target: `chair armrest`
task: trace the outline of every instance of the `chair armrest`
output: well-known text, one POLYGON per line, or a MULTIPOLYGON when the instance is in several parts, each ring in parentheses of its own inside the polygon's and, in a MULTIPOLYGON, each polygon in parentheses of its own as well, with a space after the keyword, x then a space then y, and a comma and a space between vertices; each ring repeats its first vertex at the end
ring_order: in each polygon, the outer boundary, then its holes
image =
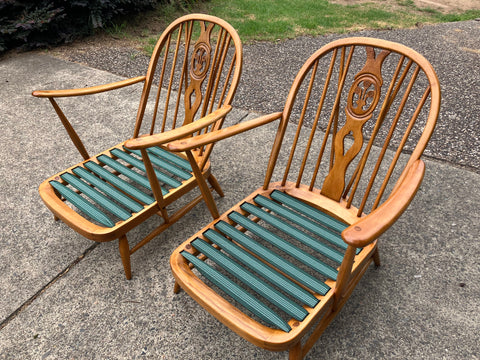
POLYGON ((135 84, 141 82, 145 81, 146 77, 144 76, 136 77, 115 82, 107 84, 83 88, 74 89, 56 90, 41 90, 33 91, 32 95, 36 97, 47 98, 67 97, 76 96, 80 96, 94 94, 116 89, 135 84))
POLYGON ((282 117, 282 112, 277 112, 237 124, 224 129, 217 130, 209 133, 200 135, 195 137, 171 142, 167 146, 168 150, 175 152, 182 152, 204 146, 249 130, 271 122, 282 117))
POLYGON ((392 225, 401 215, 409 205, 416 193, 422 181, 425 170, 425 165, 423 161, 418 158, 411 166, 402 182, 395 191, 383 204, 368 215, 364 217, 359 221, 346 228, 341 234, 344 241, 348 244, 358 248, 363 247, 374 241, 392 225))
POLYGON ((143 149, 164 144, 176 140, 186 137, 195 133, 223 118, 231 111, 232 107, 229 105, 225 105, 204 117, 189 124, 161 133, 139 137, 128 140, 125 144, 126 147, 133 150, 143 149))

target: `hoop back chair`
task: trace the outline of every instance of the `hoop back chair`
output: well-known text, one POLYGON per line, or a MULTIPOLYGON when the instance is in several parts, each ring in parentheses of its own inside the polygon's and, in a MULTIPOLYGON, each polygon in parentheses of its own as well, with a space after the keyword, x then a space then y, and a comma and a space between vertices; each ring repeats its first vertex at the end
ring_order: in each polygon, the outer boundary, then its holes
POLYGON ((215 317, 238 334, 259 347, 273 351, 289 351, 290 360, 303 358, 344 304, 372 261, 380 265, 377 240, 396 220, 409 205, 423 179, 424 164, 420 157, 434 129, 440 106, 440 91, 437 76, 428 61, 418 53, 402 45, 382 40, 367 38, 350 38, 332 42, 314 53, 301 68, 292 85, 283 112, 268 115, 196 138, 173 142, 168 147, 173 151, 182 151, 226 138, 280 118, 263 186, 251 194, 178 247, 171 256, 170 265, 176 281, 175 292, 182 288, 215 317), (287 125, 295 128, 287 133, 287 125))
POLYGON ((34 91, 33 96, 49 99, 66 130, 84 160, 77 164, 49 178, 40 185, 39 190, 42 199, 55 216, 84 236, 94 241, 101 242, 119 239, 119 249, 127 279, 131 278, 130 255, 178 220, 190 210, 203 198, 214 218, 219 216, 207 180, 220 196, 224 194, 211 171, 209 159, 213 144, 182 153, 170 153, 164 146, 171 141, 220 129, 225 117, 231 109, 231 105, 240 77, 242 65, 242 49, 240 40, 235 30, 226 22, 216 17, 200 14, 193 14, 179 18, 167 27, 159 39, 153 52, 146 75, 109 84, 80 89, 43 91, 34 91), (125 87, 140 82, 144 83, 132 138, 110 148, 91 157, 55 99, 64 97, 88 95, 125 87), (154 215, 158 215, 163 219, 158 227, 130 249, 126 233, 154 215), (172 214, 167 213, 166 207, 198 186, 201 194, 172 214))

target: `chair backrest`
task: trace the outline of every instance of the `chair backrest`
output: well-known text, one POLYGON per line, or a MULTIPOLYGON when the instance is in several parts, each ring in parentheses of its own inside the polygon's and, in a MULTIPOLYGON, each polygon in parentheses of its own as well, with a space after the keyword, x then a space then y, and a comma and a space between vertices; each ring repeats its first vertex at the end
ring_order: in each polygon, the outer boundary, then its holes
MULTIPOLYGON (((228 105, 232 102, 240 77, 242 66, 242 47, 240 39, 233 27, 223 20, 216 17, 202 14, 190 14, 182 17, 173 22, 162 34, 153 51, 147 74, 142 97, 139 108, 133 137, 137 137, 142 134, 151 134, 164 132, 190 123, 208 114, 224 105, 228 105)), ((221 127, 222 122, 215 124, 215 129, 221 127)))
POLYGON ((308 59, 295 78, 285 105, 282 122, 272 151, 264 186, 265 190, 274 177, 280 176, 283 187, 287 184, 321 194, 340 202, 347 208, 354 207, 358 208, 357 216, 371 212, 383 202, 405 175, 408 168, 423 152, 434 128, 440 107, 440 90, 437 77, 429 62, 418 53, 402 45, 382 40, 366 38, 348 38, 333 42, 321 48, 308 59), (287 139, 285 132, 287 125, 296 127, 295 135, 287 139), (281 159, 287 159, 286 164, 279 165, 281 159))

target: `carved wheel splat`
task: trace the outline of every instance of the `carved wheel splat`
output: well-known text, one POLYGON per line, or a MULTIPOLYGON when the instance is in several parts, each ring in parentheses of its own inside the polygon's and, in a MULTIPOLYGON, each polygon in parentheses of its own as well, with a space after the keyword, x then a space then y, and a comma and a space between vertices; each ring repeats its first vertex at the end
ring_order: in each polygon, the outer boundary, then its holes
POLYGON ((210 40, 211 32, 215 24, 211 23, 207 28, 205 22, 201 22, 201 33, 196 43, 195 43, 190 65, 190 83, 185 93, 185 108, 186 112, 185 116, 184 125, 191 123, 202 101, 202 97, 201 88, 202 84, 205 79, 210 66, 211 50, 210 40), (192 98, 194 98, 194 101, 192 105, 192 98))
POLYGON ((345 184, 345 175, 349 165, 362 148, 363 142, 363 125, 371 118, 380 98, 383 81, 381 73, 381 68, 385 59, 391 52, 387 50, 384 50, 376 56, 375 51, 373 47, 366 47, 367 59, 363 69, 355 75, 355 80, 350 89, 347 101, 345 125, 338 132, 334 140, 335 150, 334 157, 335 161, 326 178, 322 187, 321 193, 329 198, 339 201, 344 190, 345 184), (349 134, 353 136, 354 142, 348 150, 345 147, 345 139, 349 134))

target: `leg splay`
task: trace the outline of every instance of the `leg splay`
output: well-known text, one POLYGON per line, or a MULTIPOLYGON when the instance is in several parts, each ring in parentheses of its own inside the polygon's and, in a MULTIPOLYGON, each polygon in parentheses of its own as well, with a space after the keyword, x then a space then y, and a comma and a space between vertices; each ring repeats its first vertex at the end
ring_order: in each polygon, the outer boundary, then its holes
POLYGON ((219 183, 212 173, 211 173, 207 179, 210 184, 218 194, 220 197, 224 197, 224 193, 219 183))

